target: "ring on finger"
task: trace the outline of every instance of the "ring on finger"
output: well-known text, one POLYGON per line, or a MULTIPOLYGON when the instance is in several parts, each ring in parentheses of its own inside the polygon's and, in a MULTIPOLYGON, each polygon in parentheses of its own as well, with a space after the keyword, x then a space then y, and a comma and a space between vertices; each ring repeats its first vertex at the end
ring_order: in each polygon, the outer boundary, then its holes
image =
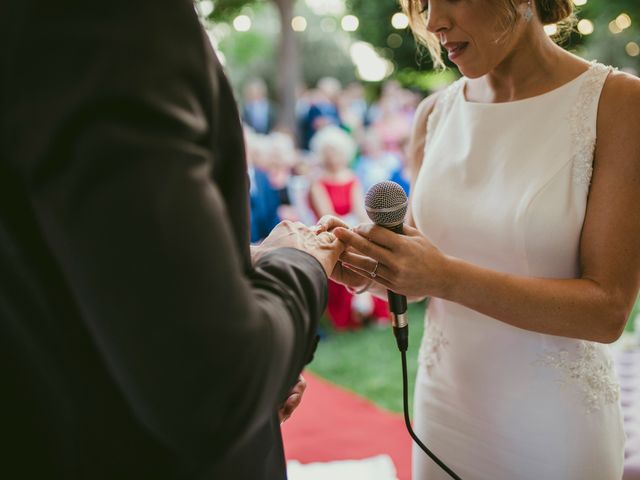
POLYGON ((379 265, 379 261, 376 261, 375 265, 373 269, 370 273, 371 278, 375 278, 377 276, 377 272, 379 265))

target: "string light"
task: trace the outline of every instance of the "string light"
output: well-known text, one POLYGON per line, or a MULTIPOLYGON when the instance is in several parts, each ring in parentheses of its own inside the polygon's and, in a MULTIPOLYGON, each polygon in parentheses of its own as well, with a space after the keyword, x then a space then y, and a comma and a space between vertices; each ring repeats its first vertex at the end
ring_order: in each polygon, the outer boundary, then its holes
POLYGON ((245 32, 250 30, 252 23, 250 18, 246 15, 238 15, 233 21, 233 26, 236 31, 241 32, 245 32))
POLYGON ((632 22, 631 23, 631 19, 629 15, 625 13, 621 13, 616 19, 615 22, 616 24, 620 30, 624 30, 630 27, 632 22))
POLYGON ((307 26, 307 21, 305 17, 301 16, 295 16, 291 21, 291 25, 293 30, 297 32, 303 32, 306 30, 307 26))
POLYGON ((342 29, 348 32, 353 32, 357 30, 359 25, 359 21, 357 17, 353 15, 347 15, 342 18, 341 23, 342 29))
POLYGON ((579 32, 583 35, 589 35, 593 33, 595 28, 593 22, 587 19, 583 19, 578 22, 578 23, 577 27, 579 32))
POLYGON ((213 1, 209 0, 202 0, 197 4, 199 12, 203 17, 207 17, 212 13, 214 9, 214 5, 213 1))
POLYGON ((625 48, 626 52, 629 56, 634 57, 640 56, 640 47, 637 43, 632 41, 627 44, 625 48))
POLYGON ((401 12, 397 12, 392 16, 391 21, 393 28, 398 29, 405 29, 407 28, 409 24, 409 20, 408 18, 405 14, 401 12))
POLYGON ((615 20, 609 23, 609 30, 614 34, 618 34, 622 32, 622 30, 619 26, 615 20))
POLYGON ((398 48, 402 45, 403 41, 402 37, 397 33, 392 33, 387 37, 386 42, 389 47, 393 49, 398 48))

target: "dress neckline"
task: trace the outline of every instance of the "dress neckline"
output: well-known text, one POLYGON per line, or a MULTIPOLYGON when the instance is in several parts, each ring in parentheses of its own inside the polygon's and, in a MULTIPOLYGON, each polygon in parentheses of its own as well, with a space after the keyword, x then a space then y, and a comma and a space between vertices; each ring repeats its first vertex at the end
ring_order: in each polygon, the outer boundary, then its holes
POLYGON ((574 78, 563 84, 553 89, 538 95, 516 100, 504 102, 476 102, 468 101, 466 97, 466 88, 468 79, 464 76, 461 83, 460 93, 463 104, 471 106, 482 107, 486 107, 490 108, 508 105, 520 105, 541 99, 551 96, 577 83, 591 72, 597 64, 595 61, 590 63, 589 68, 574 78))

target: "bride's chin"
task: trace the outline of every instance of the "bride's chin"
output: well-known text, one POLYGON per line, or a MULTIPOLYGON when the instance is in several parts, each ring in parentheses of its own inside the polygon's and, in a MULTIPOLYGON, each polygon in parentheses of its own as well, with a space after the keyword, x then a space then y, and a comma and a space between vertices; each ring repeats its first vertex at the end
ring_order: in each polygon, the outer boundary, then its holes
POLYGON ((458 69, 463 76, 469 79, 474 79, 482 77, 488 73, 485 69, 474 68, 470 66, 458 65, 458 69))

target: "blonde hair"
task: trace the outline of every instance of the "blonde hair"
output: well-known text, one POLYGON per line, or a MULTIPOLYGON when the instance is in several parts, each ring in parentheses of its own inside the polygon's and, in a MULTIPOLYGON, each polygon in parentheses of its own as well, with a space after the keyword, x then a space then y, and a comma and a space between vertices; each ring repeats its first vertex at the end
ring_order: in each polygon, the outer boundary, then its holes
MULTIPOLYGON (((445 67, 442 57, 442 49, 438 37, 427 30, 427 22, 422 13, 421 0, 399 0, 400 6, 408 18, 411 29, 418 42, 427 48, 435 67, 440 68, 445 67)), ((543 25, 555 23, 559 24, 558 34, 554 35, 555 38, 562 39, 564 33, 569 32, 575 22, 575 19, 572 0, 532 0, 535 4, 536 11, 543 25)), ((514 27, 519 17, 518 6, 522 0, 488 0, 498 10, 501 22, 504 27, 505 34, 509 33, 514 27)))

